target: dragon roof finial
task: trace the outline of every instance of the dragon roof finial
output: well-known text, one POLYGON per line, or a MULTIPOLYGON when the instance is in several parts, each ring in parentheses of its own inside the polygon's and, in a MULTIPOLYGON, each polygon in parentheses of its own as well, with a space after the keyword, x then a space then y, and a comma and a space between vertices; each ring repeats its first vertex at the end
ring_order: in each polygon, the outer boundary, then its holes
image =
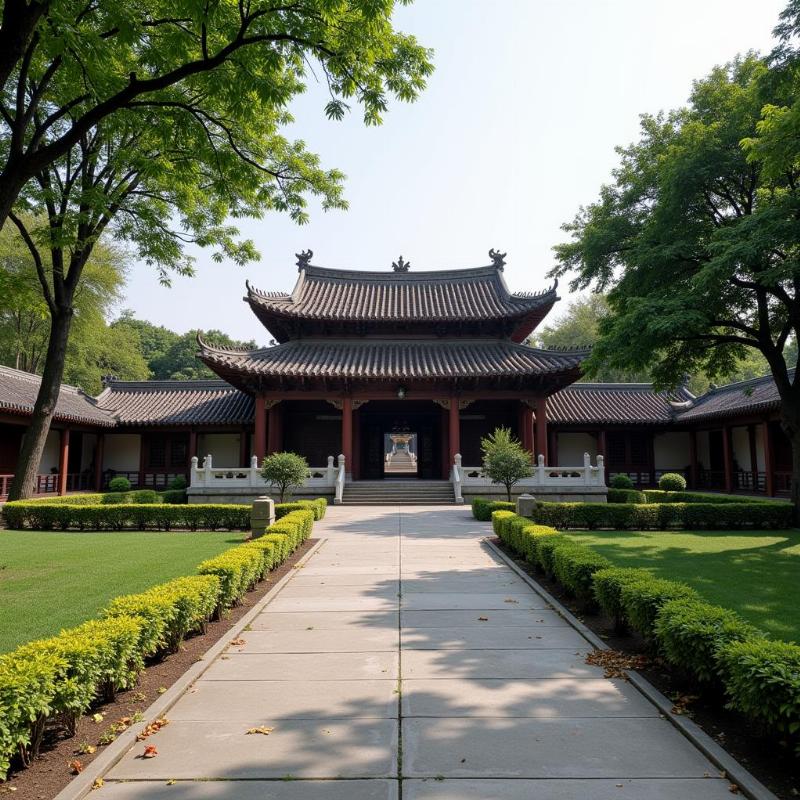
POLYGON ((402 254, 397 261, 392 263, 393 270, 396 272, 408 272, 411 265, 410 262, 404 261, 402 254))
POLYGON ((295 254, 297 259, 296 265, 297 265, 299 271, 304 269, 309 266, 311 258, 313 257, 313 251, 310 249, 295 254))
POLYGON ((502 271, 506 262, 505 263, 505 258, 507 254, 506 252, 501 253, 501 252, 492 248, 489 251, 489 256, 492 261, 492 265, 498 269, 502 271))

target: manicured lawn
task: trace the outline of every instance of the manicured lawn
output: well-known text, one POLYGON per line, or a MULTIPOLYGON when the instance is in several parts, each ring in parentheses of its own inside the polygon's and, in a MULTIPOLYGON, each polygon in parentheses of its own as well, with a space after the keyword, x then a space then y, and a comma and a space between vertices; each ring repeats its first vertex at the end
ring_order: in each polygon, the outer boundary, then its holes
POLYGON ((568 536, 590 545, 618 565, 644 567, 661 577, 684 581, 699 591, 708 601, 737 610, 743 616, 776 638, 800 641, 800 530, 787 531, 739 532, 712 531, 694 532, 570 532, 568 536))
POLYGON ((174 577, 194 573, 197 563, 241 542, 243 534, 227 532, 58 532, 0 531, 0 652, 5 652, 22 642, 56 633, 62 628, 81 623, 97 613, 111 598, 121 594, 136 592, 174 577))

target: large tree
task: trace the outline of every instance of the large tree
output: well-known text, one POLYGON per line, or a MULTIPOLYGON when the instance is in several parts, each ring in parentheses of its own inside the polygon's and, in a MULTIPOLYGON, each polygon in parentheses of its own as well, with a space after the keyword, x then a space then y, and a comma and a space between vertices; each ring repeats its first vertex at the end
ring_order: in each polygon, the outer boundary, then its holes
MULTIPOLYGON (((354 97, 362 104, 367 122, 379 123, 388 94, 413 100, 429 70, 426 51, 391 28, 392 2, 316 2, 279 7, 262 4, 204 5, 183 19, 172 2, 169 17, 148 20, 121 36, 128 64, 135 58, 158 62, 175 47, 184 60, 194 54, 204 64, 218 46, 226 51, 214 70, 188 71, 181 80, 147 94, 135 94, 121 107, 88 127, 80 123, 84 99, 66 107, 60 105, 69 88, 56 78, 29 79, 27 92, 53 98, 47 119, 47 137, 69 143, 55 158, 40 158, 30 180, 23 183, 9 216, 30 250, 50 317, 50 333, 41 386, 9 496, 13 498, 29 495, 57 400, 77 290, 96 241, 105 234, 126 242, 140 261, 154 265, 165 283, 172 271, 190 275, 193 267, 184 247, 189 243, 215 248, 214 258, 242 263, 257 256, 251 243, 240 241, 229 217, 258 216, 269 210, 285 211, 296 221, 305 222, 307 195, 319 195, 324 209, 344 207, 341 172, 323 169, 302 142, 290 142, 281 132, 291 120, 285 105, 304 88, 303 80, 312 58, 318 62, 331 94, 325 111, 334 118, 345 112, 345 98, 354 97), (260 29, 252 48, 227 50, 211 22, 232 26, 230 14, 248 19, 239 35, 248 40, 260 29), (30 227, 20 211, 46 218, 47 226, 30 227), (156 50, 147 57, 147 47, 124 42, 135 33, 156 50), (76 138, 72 133, 76 125, 84 132, 76 138), (151 42, 151 26, 160 31, 151 42)), ((94 61, 98 53, 88 53, 93 81, 114 83, 115 64, 100 71, 94 61)), ((0 146, 15 149, 14 127, 0 146)), ((108 37, 118 39, 120 20, 115 18, 108 37)), ((70 78, 73 86, 86 78, 79 71, 70 78)), ((65 77, 60 58, 53 74, 65 77)))
POLYGON ((387 94, 413 100, 431 70, 428 54, 412 37, 395 32, 390 19, 397 0, 229 0, 116 0, 112 3, 77 0, 4 0, 0 22, 0 229, 24 186, 43 170, 67 155, 78 142, 111 116, 145 105, 188 101, 213 114, 220 101, 236 99, 241 103, 284 108, 288 100, 304 87, 305 76, 316 69, 331 93, 325 112, 332 118, 341 118, 351 98, 361 103, 367 123, 378 124, 387 105, 387 94))
POLYGON ((576 273, 571 286, 606 291, 611 313, 600 321, 601 337, 587 365, 591 372, 604 367, 650 371, 660 386, 674 386, 687 374, 703 372, 712 377, 728 375, 750 350, 761 354, 774 377, 781 400, 781 419, 794 451, 793 501, 800 505, 800 378, 792 370, 794 359, 786 349, 800 333, 800 160, 784 161, 781 169, 766 168, 767 153, 747 144, 759 134, 762 115, 769 119, 770 109, 792 107, 800 88, 795 76, 779 77, 762 58, 747 54, 695 83, 688 106, 659 116, 642 116, 640 141, 619 150, 621 162, 597 202, 585 208, 565 228, 573 240, 556 248, 558 263, 552 274, 576 273))
MULTIPOLYGON (((80 291, 76 293, 74 322, 67 348, 63 378, 66 383, 77 385, 93 394, 100 392, 102 375, 113 374, 126 379, 142 379, 148 376, 147 365, 141 353, 138 333, 134 330, 109 326, 106 321, 114 306, 120 301, 125 283, 126 259, 119 249, 100 243, 87 262, 80 291)), ((0 363, 37 374, 43 369, 49 338, 49 314, 29 251, 14 228, 7 226, 0 234, 0 295, 3 299, 0 309, 0 363)))

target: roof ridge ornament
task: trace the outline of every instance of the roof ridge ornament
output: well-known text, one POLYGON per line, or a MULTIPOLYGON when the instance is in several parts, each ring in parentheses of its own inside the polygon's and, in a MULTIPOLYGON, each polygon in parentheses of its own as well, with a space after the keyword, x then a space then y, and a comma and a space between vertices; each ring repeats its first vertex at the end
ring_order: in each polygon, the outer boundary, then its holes
POLYGON ((298 267, 298 271, 304 270, 306 268, 310 265, 310 261, 313 256, 313 251, 310 249, 295 254, 297 259, 296 266, 298 267))
POLYGON ((501 252, 493 248, 489 250, 489 256, 492 261, 492 266, 503 272, 505 263, 506 263, 505 258, 507 254, 506 252, 501 253, 501 252))
POLYGON ((403 273, 408 272, 411 265, 411 263, 404 260, 401 254, 396 262, 392 262, 392 267, 394 272, 403 273))

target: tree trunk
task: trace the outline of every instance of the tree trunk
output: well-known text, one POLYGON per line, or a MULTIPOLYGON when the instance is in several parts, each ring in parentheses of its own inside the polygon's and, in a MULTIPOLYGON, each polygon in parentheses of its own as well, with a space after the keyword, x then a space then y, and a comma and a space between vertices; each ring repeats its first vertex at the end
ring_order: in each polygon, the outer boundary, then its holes
POLYGON ((25 433, 13 481, 9 490, 9 500, 26 499, 34 493, 37 473, 58 399, 64 368, 68 338, 74 311, 70 308, 60 309, 51 318, 50 334, 47 353, 40 387, 29 426, 25 433))

